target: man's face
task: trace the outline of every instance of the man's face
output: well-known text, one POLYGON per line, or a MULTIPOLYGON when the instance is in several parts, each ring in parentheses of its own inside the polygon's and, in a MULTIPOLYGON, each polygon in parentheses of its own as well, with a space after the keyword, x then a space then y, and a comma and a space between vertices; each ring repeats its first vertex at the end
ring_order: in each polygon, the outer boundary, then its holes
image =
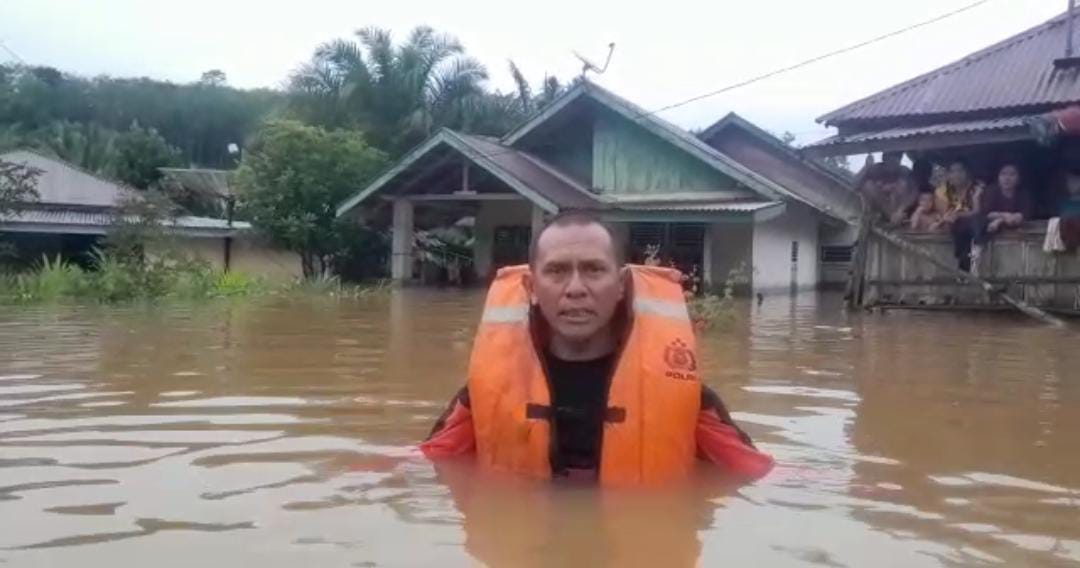
POLYGON ((625 286, 622 273, 618 267, 611 237, 604 228, 596 224, 569 224, 564 226, 555 225, 547 228, 537 242, 528 285, 532 304, 537 306, 554 333, 567 340, 576 342, 589 340, 604 329, 612 319, 616 308, 625 295, 625 286))
POLYGON ((917 207, 920 211, 929 212, 933 210, 935 204, 933 194, 929 193, 921 193, 918 198, 917 207))
POLYGON ((947 181, 954 187, 966 187, 969 183, 970 178, 967 169, 962 163, 957 162, 949 165, 947 181))

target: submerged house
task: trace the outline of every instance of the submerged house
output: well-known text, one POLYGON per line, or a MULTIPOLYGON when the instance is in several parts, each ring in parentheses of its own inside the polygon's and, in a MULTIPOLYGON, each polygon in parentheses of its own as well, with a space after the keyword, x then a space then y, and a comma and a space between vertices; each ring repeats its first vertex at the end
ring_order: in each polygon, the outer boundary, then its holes
MULTIPOLYGON (((9 214, 0 215, 0 240, 14 244, 23 264, 37 262, 44 256, 63 258, 86 267, 92 264, 91 251, 103 244, 103 240, 115 222, 123 201, 138 197, 138 192, 83 170, 62 160, 26 150, 0 153, 0 160, 32 167, 41 172, 36 181, 38 199, 9 214)), ((298 257, 292 253, 278 250, 263 242, 248 223, 212 217, 180 216, 165 222, 164 230, 170 235, 170 245, 187 254, 206 260, 220 269, 233 269, 271 278, 294 277, 300 273, 298 257)))
POLYGON ((473 240, 471 268, 480 281, 490 278, 497 267, 526 261, 531 234, 551 215, 565 209, 592 210, 610 223, 629 261, 642 262, 648 250, 658 248, 660 260, 696 277, 703 286, 721 285, 733 271, 743 271, 755 291, 814 288, 823 280, 819 251, 823 238, 842 246, 847 226, 839 212, 854 197, 845 175, 808 162, 767 133, 733 115, 712 126, 700 139, 594 84, 583 80, 525 123, 498 139, 441 130, 340 206, 337 214, 357 216, 371 223, 393 228, 391 274, 398 281, 415 279, 414 230, 459 224, 462 218, 471 218, 473 240))
MULTIPOLYGON (((807 147, 804 152, 817 156, 901 152, 914 162, 922 160, 941 167, 962 158, 977 179, 990 186, 996 182, 997 171, 1005 162, 1020 165, 1023 190, 1030 192, 1036 213, 1022 228, 993 238, 978 267, 979 275, 1029 303, 1070 311, 1080 310, 1080 260, 1075 253, 1045 252, 1048 219, 1056 216, 1064 192, 1065 172, 1080 171, 1080 59, 1070 51, 1080 38, 1066 13, 944 66, 854 102, 818 118, 819 122, 837 129, 837 134, 807 147)), ((868 241, 865 305, 889 306, 956 304, 987 305, 997 301, 970 286, 958 285, 956 276, 910 256, 878 238, 868 241)), ((903 237, 933 253, 943 262, 955 264, 949 234, 908 232, 903 237)))

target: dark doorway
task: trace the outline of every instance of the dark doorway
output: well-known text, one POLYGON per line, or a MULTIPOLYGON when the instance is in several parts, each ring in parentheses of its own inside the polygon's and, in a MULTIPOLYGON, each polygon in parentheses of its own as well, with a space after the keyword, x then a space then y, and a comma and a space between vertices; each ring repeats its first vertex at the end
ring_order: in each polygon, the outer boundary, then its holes
POLYGON ((527 263, 531 236, 531 228, 526 226, 496 226, 494 232, 492 254, 493 268, 497 269, 506 266, 527 263))

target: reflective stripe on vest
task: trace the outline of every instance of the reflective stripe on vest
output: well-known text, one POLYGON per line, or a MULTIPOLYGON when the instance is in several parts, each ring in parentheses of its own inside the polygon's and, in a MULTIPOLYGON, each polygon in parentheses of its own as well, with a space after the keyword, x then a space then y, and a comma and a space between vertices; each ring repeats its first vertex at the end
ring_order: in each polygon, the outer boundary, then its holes
MULTIPOLYGON (((695 431, 701 396, 695 342, 677 270, 631 265, 628 290, 633 322, 614 369, 607 401, 608 414, 619 419, 605 422, 600 455, 600 481, 612 485, 654 484, 685 476, 691 470, 696 454, 695 431)), ((523 283, 528 266, 501 268, 490 288, 469 364, 469 389, 479 464, 489 468, 544 478, 550 477, 552 443, 550 414, 551 395, 529 327, 529 299, 523 283)))

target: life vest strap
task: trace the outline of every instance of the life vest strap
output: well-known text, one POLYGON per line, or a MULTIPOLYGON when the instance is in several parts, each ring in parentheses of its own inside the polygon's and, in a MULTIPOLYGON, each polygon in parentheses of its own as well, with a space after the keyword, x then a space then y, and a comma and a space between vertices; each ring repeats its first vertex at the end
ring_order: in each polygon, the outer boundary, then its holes
MULTIPOLYGON (((535 420, 544 420, 551 421, 559 409, 554 409, 550 406, 533 403, 528 403, 526 406, 526 419, 535 420)), ((610 423, 623 423, 626 419, 626 409, 622 407, 606 407, 604 415, 604 421, 610 423)))

